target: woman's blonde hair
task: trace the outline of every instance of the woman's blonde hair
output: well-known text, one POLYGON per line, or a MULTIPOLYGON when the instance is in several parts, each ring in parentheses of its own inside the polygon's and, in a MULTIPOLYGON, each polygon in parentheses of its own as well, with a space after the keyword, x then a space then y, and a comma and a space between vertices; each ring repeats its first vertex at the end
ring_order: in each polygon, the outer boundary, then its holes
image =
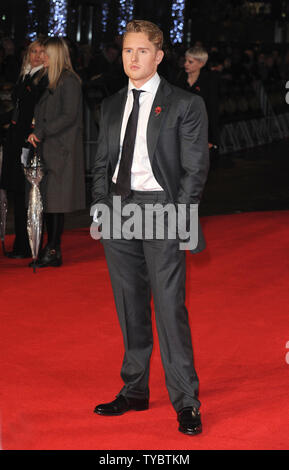
POLYGON ((199 46, 194 46, 186 51, 186 55, 190 55, 191 56, 195 59, 200 61, 206 64, 206 63, 208 59, 208 54, 206 50, 203 47, 199 46))
POLYGON ((41 39, 37 39, 30 43, 25 52, 23 58, 20 74, 20 76, 24 76, 27 71, 28 67, 30 64, 30 54, 33 48, 38 47, 43 47, 43 40, 41 39))
POLYGON ((57 86, 64 71, 69 71, 73 74, 80 80, 79 76, 74 72, 72 65, 68 46, 66 42, 63 38, 57 37, 51 37, 44 42, 45 51, 49 57, 49 65, 47 74, 49 83, 48 88, 54 90, 57 86))

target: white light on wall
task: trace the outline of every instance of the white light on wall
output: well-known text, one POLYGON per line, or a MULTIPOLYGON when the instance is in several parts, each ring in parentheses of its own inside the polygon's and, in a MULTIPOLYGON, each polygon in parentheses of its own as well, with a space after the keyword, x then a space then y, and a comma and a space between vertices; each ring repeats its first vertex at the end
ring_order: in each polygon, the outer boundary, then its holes
POLYGON ((50 0, 50 9, 48 25, 48 36, 66 36, 67 20, 67 0, 50 0))
POLYGON ((32 41, 36 39, 37 35, 37 28, 38 24, 36 18, 36 11, 35 0, 27 0, 28 15, 27 20, 27 29, 28 27, 27 37, 32 41))
POLYGON ((101 19, 102 27, 102 31, 104 34, 107 30, 107 23, 108 19, 109 7, 108 1, 104 1, 103 3, 102 12, 102 21, 101 19))
POLYGON ((126 25, 133 17, 134 5, 134 1, 132 0, 119 0, 119 5, 118 32, 119 34, 123 34, 125 30, 126 25))
POLYGON ((170 37, 173 44, 180 43, 184 42, 183 41, 184 19, 185 1, 186 0, 176 0, 172 2, 171 15, 172 15, 173 25, 170 31, 170 37))

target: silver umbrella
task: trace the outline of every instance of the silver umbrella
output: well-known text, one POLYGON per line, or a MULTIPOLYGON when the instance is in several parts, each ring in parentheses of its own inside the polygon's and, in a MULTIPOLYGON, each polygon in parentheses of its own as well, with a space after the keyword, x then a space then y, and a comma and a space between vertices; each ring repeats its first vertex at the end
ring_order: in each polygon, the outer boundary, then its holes
POLYGON ((25 167, 24 165, 24 172, 27 179, 31 185, 31 188, 29 194, 29 199, 27 217, 27 229, 33 260, 33 271, 35 272, 36 265, 42 232, 42 228, 43 208, 40 190, 39 187, 44 174, 44 169, 40 158, 37 153, 37 150, 33 148, 30 152, 33 156, 25 167))
MULTIPOLYGON (((5 242, 6 224, 7 216, 8 204, 6 191, 4 189, 0 189, 0 235, 2 247, 3 254, 6 255, 5 242)), ((2 146, 0 146, 0 178, 1 176, 2 168, 3 150, 2 146)))

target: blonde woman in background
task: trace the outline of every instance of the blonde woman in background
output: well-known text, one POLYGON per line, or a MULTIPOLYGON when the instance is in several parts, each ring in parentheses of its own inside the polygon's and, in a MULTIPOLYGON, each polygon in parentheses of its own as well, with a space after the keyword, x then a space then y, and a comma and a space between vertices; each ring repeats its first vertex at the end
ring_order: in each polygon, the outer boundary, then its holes
POLYGON ((14 108, 10 116, 7 116, 10 123, 7 135, 7 139, 3 151, 3 158, 2 173, 0 187, 13 193, 14 211, 14 223, 15 237, 12 251, 5 254, 10 258, 26 258, 31 256, 31 252, 27 232, 27 210, 25 204, 25 178, 21 163, 21 158, 22 148, 25 144, 27 138, 32 131, 32 123, 35 106, 46 89, 47 83, 47 78, 42 74, 43 62, 42 52, 45 49, 41 40, 36 40, 29 45, 24 56, 21 70, 19 78, 13 90, 12 97, 14 108))
POLYGON ((203 98, 207 109, 209 127, 208 132, 208 137, 210 153, 211 166, 213 167, 217 166, 220 128, 219 127, 219 83, 220 77, 219 72, 210 70, 210 68, 206 66, 208 59, 208 53, 204 47, 200 45, 195 45, 195 46, 187 50, 185 56, 184 71, 178 81, 177 85, 203 98))
POLYGON ((48 238, 47 244, 41 252, 37 263, 40 268, 50 266, 57 267, 62 265, 61 240, 64 223, 64 214, 85 208, 85 184, 82 131, 82 98, 81 83, 79 78, 72 68, 68 46, 63 38, 54 37, 46 40, 44 44, 43 58, 44 72, 48 79, 48 87, 35 109, 35 128, 28 140, 32 145, 40 147, 46 170, 41 189, 44 208, 44 217, 48 238))

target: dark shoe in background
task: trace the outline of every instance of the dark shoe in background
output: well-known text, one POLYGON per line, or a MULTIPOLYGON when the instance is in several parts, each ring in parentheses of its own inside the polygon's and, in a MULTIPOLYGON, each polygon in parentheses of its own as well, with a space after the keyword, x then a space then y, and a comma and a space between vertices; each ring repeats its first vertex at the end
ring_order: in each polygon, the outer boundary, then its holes
MULTIPOLYGON (((44 267, 60 267, 62 264, 62 256, 60 248, 51 248, 47 245, 41 252, 39 258, 35 261, 35 267, 41 268, 44 267)), ((33 267, 34 263, 32 261, 29 265, 29 267, 33 267)))
POLYGON ((30 258, 31 256, 31 252, 18 252, 13 250, 9 252, 6 252, 5 256, 11 259, 21 259, 30 258))

